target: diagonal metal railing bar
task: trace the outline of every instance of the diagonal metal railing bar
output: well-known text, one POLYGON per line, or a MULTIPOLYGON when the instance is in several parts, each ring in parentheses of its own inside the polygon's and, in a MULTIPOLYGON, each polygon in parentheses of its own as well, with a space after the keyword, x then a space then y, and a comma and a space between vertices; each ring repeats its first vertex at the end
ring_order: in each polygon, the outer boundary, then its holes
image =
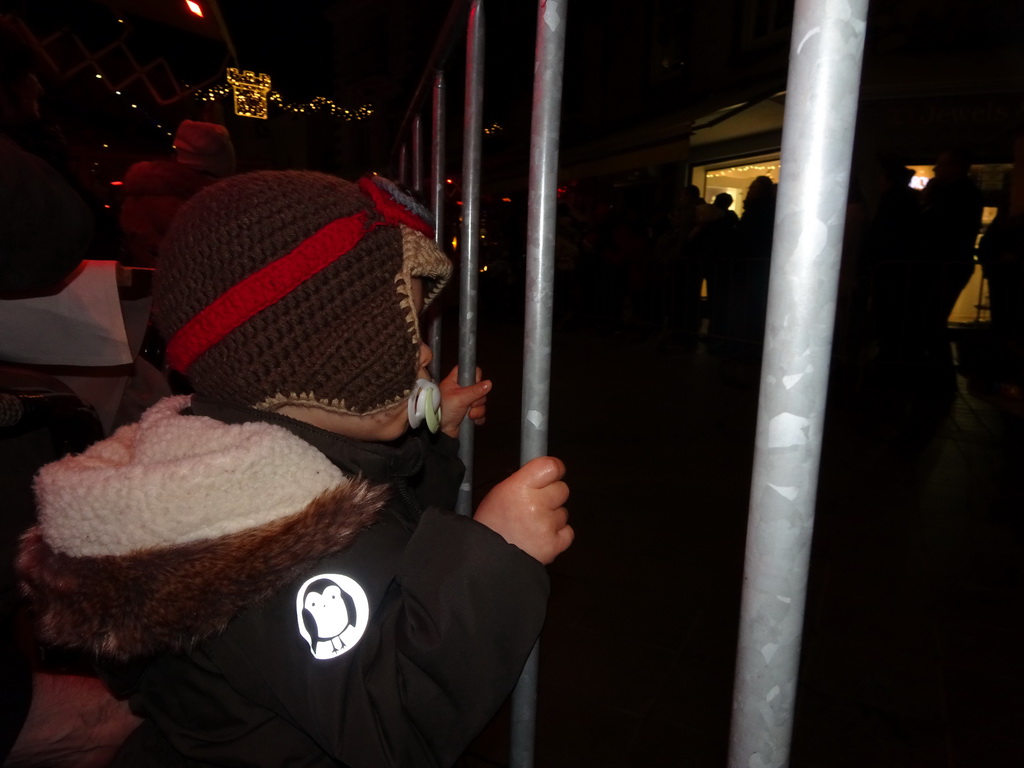
POLYGON ((435 73, 445 70, 445 66, 457 43, 463 40, 462 32, 465 28, 473 0, 454 0, 447 16, 438 34, 436 41, 396 135, 391 158, 397 159, 400 148, 409 136, 413 120, 422 110, 433 90, 435 73))

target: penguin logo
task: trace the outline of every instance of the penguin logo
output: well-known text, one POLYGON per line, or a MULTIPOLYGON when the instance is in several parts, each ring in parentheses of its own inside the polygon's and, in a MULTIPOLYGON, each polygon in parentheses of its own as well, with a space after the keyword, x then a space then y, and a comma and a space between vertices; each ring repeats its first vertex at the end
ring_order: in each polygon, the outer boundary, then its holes
POLYGON ((321 574, 308 579, 297 591, 296 606, 298 629, 315 659, 326 660, 336 658, 351 649, 361 638, 367 625, 369 617, 368 600, 364 591, 352 578, 337 574, 321 574))

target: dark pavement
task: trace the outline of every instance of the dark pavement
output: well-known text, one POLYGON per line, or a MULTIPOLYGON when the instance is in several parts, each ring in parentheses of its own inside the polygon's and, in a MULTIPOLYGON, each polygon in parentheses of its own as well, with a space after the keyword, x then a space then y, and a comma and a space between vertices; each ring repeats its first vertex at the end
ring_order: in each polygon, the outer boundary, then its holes
MULTIPOLYGON (((726 766, 732 682, 758 384, 756 366, 723 362, 702 345, 677 350, 628 333, 599 335, 582 329, 555 333, 551 393, 550 452, 565 459, 572 495, 569 506, 577 542, 551 566, 553 591, 540 649, 541 663, 535 764, 539 767, 726 766)), ((917 397, 903 404, 832 396, 826 425, 791 764, 795 768, 896 767, 977 768, 1021 765, 1024 752, 1024 701, 1017 693, 1024 678, 1024 599, 1021 482, 1023 421, 966 392, 965 380, 949 408, 926 409, 917 397)), ((476 432, 475 489, 480 495, 518 463, 521 327, 482 325, 477 359, 495 383, 487 424, 476 432)), ((507 712, 500 714, 463 760, 465 768, 508 765, 507 712)))
MULTIPOLYGON (((758 383, 756 366, 722 361, 701 345, 675 349, 630 333, 606 334, 579 330, 555 332, 549 452, 564 458, 572 491, 569 507, 577 542, 551 566, 553 596, 540 647, 540 680, 535 765, 539 768, 651 768, 675 766, 725 767, 758 383)), ((969 392, 963 379, 950 407, 929 410, 921 404, 833 396, 826 425, 791 764, 792 768, 1000 768, 1024 765, 1024 701, 1018 692, 1024 679, 1024 496, 1024 416, 1013 417, 969 392)), ((487 424, 476 431, 475 490, 480 495, 519 465, 522 329, 515 324, 481 325, 478 360, 494 384, 487 424)), ((508 712, 502 712, 461 761, 461 768, 508 765, 508 712)), ((446 338, 442 358, 451 365, 458 345, 446 338)))

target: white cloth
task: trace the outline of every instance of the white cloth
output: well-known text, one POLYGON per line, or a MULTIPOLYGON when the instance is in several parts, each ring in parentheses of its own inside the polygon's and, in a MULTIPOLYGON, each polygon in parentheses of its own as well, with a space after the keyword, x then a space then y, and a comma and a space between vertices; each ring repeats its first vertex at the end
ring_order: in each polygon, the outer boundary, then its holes
POLYGON ((0 359, 15 363, 42 365, 109 366, 130 364, 135 357, 129 342, 117 286, 116 261, 85 261, 54 293, 0 301, 0 359))
MULTIPOLYGON (((121 299, 118 290, 118 261, 86 260, 55 291, 22 298, 0 300, 0 360, 18 365, 39 366, 69 387, 85 402, 95 408, 106 433, 118 425, 118 416, 128 389, 139 372, 134 365, 147 329, 151 299, 147 292, 142 298, 121 299)), ((152 402, 171 393, 165 382, 153 389, 154 377, 148 375, 146 387, 153 390, 152 402)))

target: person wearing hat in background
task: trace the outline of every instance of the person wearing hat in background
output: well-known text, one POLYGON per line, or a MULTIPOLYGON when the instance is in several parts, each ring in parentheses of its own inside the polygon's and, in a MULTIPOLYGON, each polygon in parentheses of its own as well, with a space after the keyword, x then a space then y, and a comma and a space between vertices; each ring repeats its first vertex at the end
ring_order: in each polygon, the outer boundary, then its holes
POLYGON ((89 206, 70 181, 65 167, 58 162, 66 149, 58 131, 41 119, 40 102, 42 87, 37 76, 39 64, 30 39, 19 19, 11 15, 0 15, 0 294, 50 289, 75 270, 87 254, 93 239, 95 226, 89 206), (61 151, 47 151, 56 145, 61 151))
POLYGON ((123 236, 124 260, 132 266, 155 267, 158 259, 158 246, 179 208, 199 190, 219 179, 233 174, 236 169, 235 151, 229 133, 225 127, 215 123, 183 120, 174 136, 174 158, 134 163, 128 170, 123 181, 120 223, 123 236))
POLYGON ((429 381, 430 348, 421 340, 419 318, 450 276, 451 264, 434 242, 429 213, 398 187, 376 176, 354 183, 309 171, 261 171, 229 177, 199 192, 179 213, 164 240, 154 286, 155 312, 171 366, 187 375, 195 394, 164 399, 132 424, 80 454, 44 467, 37 479, 38 523, 23 538, 17 565, 43 641, 95 653, 112 688, 126 695, 144 722, 129 738, 115 764, 451 766, 511 692, 543 623, 549 586, 545 566, 570 545, 563 463, 553 456, 534 459, 488 492, 471 518, 451 513, 463 472, 455 440, 464 417, 482 423, 490 381, 459 387, 455 370, 438 386, 429 381))
MULTIPOLYGON (((138 721, 95 676, 69 666, 55 668, 45 663, 23 630, 22 605, 16 595, 13 562, 14 537, 32 514, 29 499, 30 472, 54 457, 43 430, 13 425, 9 411, 0 422, 0 454, 3 522, 0 549, 6 556, 0 564, 0 761, 3 765, 96 768, 106 763, 138 721)), ((18 17, 4 13, 0 17, 0 306, 33 293, 51 293, 80 266, 93 244, 96 224, 89 204, 64 164, 66 148, 59 130, 41 117, 39 68, 31 37, 18 17)), ((0 389, 7 394, 21 370, 11 367, 0 347, 0 389)), ((42 400, 40 379, 30 377, 33 395, 42 400)), ((16 334, 0 321, 0 341, 16 334)))

